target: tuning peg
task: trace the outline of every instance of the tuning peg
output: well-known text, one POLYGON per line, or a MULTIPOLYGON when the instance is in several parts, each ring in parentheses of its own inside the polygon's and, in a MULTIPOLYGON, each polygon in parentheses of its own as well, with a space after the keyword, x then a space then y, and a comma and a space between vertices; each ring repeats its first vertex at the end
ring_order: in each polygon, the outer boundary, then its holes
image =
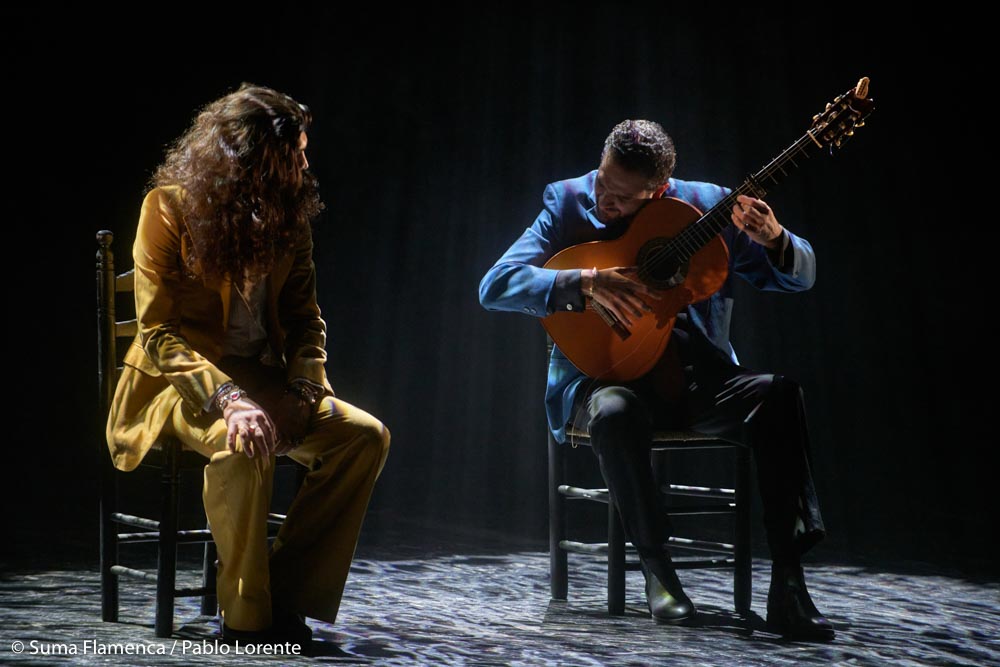
POLYGON ((854 135, 854 131, 852 130, 850 130, 846 132, 846 136, 850 137, 854 135))
POLYGON ((821 115, 819 114, 817 114, 812 117, 812 121, 815 122, 819 119, 821 115))
POLYGON ((827 103, 825 109, 826 110, 828 110, 832 107, 832 103, 827 103))
POLYGON ((862 120, 855 124, 856 129, 857 128, 860 128, 865 126, 865 122, 866 121, 862 120))

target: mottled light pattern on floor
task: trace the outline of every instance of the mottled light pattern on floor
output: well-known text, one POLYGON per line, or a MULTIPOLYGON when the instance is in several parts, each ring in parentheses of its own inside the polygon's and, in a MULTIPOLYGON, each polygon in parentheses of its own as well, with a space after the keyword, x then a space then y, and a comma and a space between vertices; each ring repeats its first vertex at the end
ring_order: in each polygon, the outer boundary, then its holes
POLYGON ((700 610, 696 624, 686 628, 654 625, 644 608, 641 574, 628 573, 628 612, 621 618, 606 615, 602 563, 575 557, 568 602, 549 600, 547 554, 531 552, 488 555, 439 555, 400 558, 385 554, 356 560, 337 624, 311 622, 317 640, 312 656, 299 658, 195 654, 195 648, 215 650, 216 619, 199 616, 195 599, 179 602, 176 637, 166 641, 152 637, 152 585, 134 584, 123 595, 121 624, 100 623, 98 578, 94 572, 69 569, 30 573, 6 573, 0 582, 3 622, 0 664, 88 664, 290 665, 332 663, 395 665, 891 665, 1000 665, 1000 584, 973 582, 929 572, 899 574, 847 565, 812 565, 808 578, 815 601, 837 627, 837 640, 824 644, 788 643, 762 629, 769 570, 765 562, 755 562, 754 610, 758 615, 746 622, 732 614, 731 575, 723 572, 681 572, 686 589, 700 610), (31 655, 33 639, 37 649, 83 651, 85 639, 107 649, 112 644, 175 652, 171 655, 95 655, 91 644, 87 655, 31 655), (12 653, 13 642, 24 642, 25 653, 12 653))

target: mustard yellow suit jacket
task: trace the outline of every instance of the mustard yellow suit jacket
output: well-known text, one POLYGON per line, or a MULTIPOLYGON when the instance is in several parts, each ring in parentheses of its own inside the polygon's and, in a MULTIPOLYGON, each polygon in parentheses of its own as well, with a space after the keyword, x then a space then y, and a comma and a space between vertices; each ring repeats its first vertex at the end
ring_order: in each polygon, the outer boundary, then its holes
MULTIPOLYGON (((129 347, 109 415, 106 434, 115 467, 127 471, 136 467, 156 440, 168 418, 180 401, 196 416, 200 416, 220 385, 232 379, 217 367, 229 315, 232 284, 228 278, 208 285, 186 268, 191 249, 182 229, 185 222, 174 213, 173 203, 179 195, 178 187, 153 188, 143 200, 133 252, 135 272, 135 296, 138 334, 129 347)), ((326 330, 316 299, 316 279, 311 236, 307 234, 289 255, 279 260, 267 279, 265 321, 274 358, 283 361, 289 379, 304 378, 325 387, 329 395, 333 394, 324 369, 326 330)))

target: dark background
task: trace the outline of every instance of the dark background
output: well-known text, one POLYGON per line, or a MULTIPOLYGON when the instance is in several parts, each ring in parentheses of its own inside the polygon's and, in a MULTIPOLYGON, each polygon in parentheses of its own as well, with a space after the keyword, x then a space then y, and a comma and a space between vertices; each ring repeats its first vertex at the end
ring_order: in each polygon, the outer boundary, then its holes
POLYGON ((480 277, 539 212, 544 184, 594 169, 606 133, 623 118, 652 118, 667 127, 678 147, 677 177, 735 186, 804 132, 812 115, 867 74, 877 111, 839 154, 813 160, 767 198, 784 224, 813 243, 818 259, 818 283, 809 293, 790 295, 739 290, 733 340, 744 365, 786 374, 802 383, 808 401, 818 490, 831 536, 817 558, 875 557, 888 562, 917 561, 996 572, 996 559, 981 555, 997 520, 991 498, 993 440, 985 436, 992 394, 972 382, 991 377, 992 301, 979 286, 990 225, 961 211, 978 193, 971 165, 950 159, 951 148, 967 146, 980 108, 964 98, 962 56, 940 44, 955 34, 945 20, 902 17, 875 23, 848 16, 694 12, 661 5, 507 8, 344 11, 283 4, 252 15, 176 7, 140 16, 14 12, 5 20, 7 81, 8 253, 19 265, 7 321, 9 364, 17 414, 9 415, 7 474, 28 537, 4 543, 13 561, 40 558, 32 540, 53 527, 76 556, 96 559, 96 481, 104 415, 97 415, 93 271, 96 230, 112 229, 121 271, 130 266, 130 250, 145 184, 168 143, 186 129, 197 108, 249 81, 274 87, 311 106, 316 117, 307 152, 328 208, 314 228, 320 304, 330 330, 328 372, 338 395, 378 415, 394 433, 392 451, 374 497, 365 542, 396 540, 421 533, 447 543, 479 536, 543 548, 545 533, 544 335, 539 323, 523 315, 485 312, 477 302, 480 277))

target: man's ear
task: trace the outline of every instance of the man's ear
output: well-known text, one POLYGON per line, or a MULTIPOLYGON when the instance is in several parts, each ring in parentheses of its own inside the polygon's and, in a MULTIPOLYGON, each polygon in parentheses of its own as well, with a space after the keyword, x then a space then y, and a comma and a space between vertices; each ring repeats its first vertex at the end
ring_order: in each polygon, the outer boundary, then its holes
POLYGON ((654 193, 653 198, 656 199, 660 199, 668 188, 669 186, 669 181, 658 188, 654 193))

